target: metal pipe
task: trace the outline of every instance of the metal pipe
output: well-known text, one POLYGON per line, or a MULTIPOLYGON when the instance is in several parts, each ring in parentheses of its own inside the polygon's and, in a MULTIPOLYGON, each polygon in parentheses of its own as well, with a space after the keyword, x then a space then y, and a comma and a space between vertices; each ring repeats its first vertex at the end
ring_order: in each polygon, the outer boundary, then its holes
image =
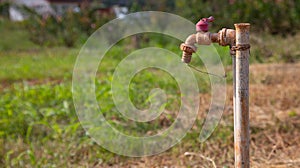
POLYGON ((235 25, 236 31, 236 46, 233 47, 236 51, 236 55, 235 78, 236 82, 235 91, 235 100, 234 104, 235 106, 234 111, 235 109, 234 116, 234 138, 235 160, 235 168, 250 168, 249 149, 250 136, 249 125, 249 58, 250 52, 249 37, 250 23, 240 23, 235 25))
MULTIPOLYGON (((237 113, 236 112, 236 108, 235 110, 236 104, 236 91, 235 93, 236 89, 236 53, 232 54, 231 52, 232 62, 232 70, 233 86, 233 99, 232 97, 233 103, 233 114, 237 113)), ((234 117, 234 123, 236 123, 237 122, 235 117, 237 116, 235 114, 234 117)))
POLYGON ((182 62, 188 63, 191 61, 191 57, 194 52, 196 52, 196 48, 195 43, 202 45, 208 45, 212 42, 217 43, 222 46, 230 46, 230 53, 232 57, 233 79, 233 99, 234 121, 234 138, 235 160, 235 168, 250 168, 249 151, 250 136, 249 125, 249 62, 250 48, 249 39, 250 23, 243 23, 235 24, 235 29, 237 30, 223 28, 217 33, 208 33, 208 21, 213 21, 213 17, 209 17, 212 19, 206 18, 201 19, 197 24, 197 30, 200 30, 197 34, 190 35, 185 42, 180 45, 180 49, 183 51, 182 58, 182 62))

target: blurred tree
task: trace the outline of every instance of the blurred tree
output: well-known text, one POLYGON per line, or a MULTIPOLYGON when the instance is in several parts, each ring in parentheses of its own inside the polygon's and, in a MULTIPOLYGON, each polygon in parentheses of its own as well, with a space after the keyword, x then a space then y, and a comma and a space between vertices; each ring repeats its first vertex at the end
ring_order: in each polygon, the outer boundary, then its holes
POLYGON ((8 19, 9 17, 9 2, 1 2, 0 0, 0 17, 2 17, 8 19))
POLYGON ((180 15, 196 23, 200 19, 203 17, 207 17, 211 15, 216 17, 215 24, 224 26, 229 27, 233 27, 233 24, 237 22, 250 22, 255 31, 266 31, 273 34, 280 34, 284 35, 289 34, 293 34, 299 30, 300 24, 300 1, 296 0, 283 1, 273 0, 230 0, 226 1, 210 0, 211 1, 203 0, 192 0, 188 1, 180 0, 175 0, 175 12, 180 15))

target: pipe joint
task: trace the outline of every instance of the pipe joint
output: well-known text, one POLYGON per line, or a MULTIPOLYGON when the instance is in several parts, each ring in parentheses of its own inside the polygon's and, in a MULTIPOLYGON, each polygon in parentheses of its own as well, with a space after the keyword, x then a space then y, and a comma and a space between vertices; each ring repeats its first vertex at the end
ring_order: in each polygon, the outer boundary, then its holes
POLYGON ((219 45, 224 46, 234 46, 235 44, 235 30, 231 29, 224 28, 222 29, 218 32, 218 37, 219 35, 218 39, 219 39, 218 41, 219 45))

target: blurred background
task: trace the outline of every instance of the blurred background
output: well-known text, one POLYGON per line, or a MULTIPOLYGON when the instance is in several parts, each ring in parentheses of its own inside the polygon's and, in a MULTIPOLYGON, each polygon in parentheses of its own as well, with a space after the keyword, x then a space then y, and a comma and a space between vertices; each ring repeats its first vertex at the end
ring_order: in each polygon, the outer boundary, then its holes
MULTIPOLYGON (((215 46, 228 73, 227 82, 227 101, 223 117, 219 126, 209 140, 204 143, 198 142, 198 136, 210 103, 210 82, 207 76, 195 73, 200 89, 200 105, 199 116, 192 129, 181 143, 166 152, 156 156, 139 158, 130 158, 116 155, 100 147, 86 135, 79 122, 73 105, 71 87, 72 72, 78 52, 91 34, 104 24, 115 18, 123 18, 129 13, 148 10, 169 12, 183 17, 196 24, 202 17, 214 16, 215 20, 210 26, 210 32, 216 32, 222 28, 234 28, 234 23, 243 22, 251 22, 250 93, 251 148, 251 167, 300 167, 300 90, 298 86, 300 69, 300 1, 294 0, 226 0, 222 1, 212 0, 159 0, 0 0, 0 146, 0 167, 164 167, 224 167, 232 167, 234 161, 233 144, 232 89, 231 60, 228 47, 215 46)), ((145 33, 128 37, 120 41, 108 51, 99 68, 96 81, 96 95, 106 119, 119 130, 132 135, 154 135, 160 129, 169 127, 175 119, 180 103, 180 91, 174 79, 166 72, 156 69, 143 70, 134 77, 130 85, 130 97, 135 106, 141 109, 149 107, 148 94, 151 89, 159 87, 166 91, 168 98, 166 108, 169 112, 148 123, 134 122, 122 117, 114 106, 110 90, 114 69, 120 61, 133 51, 137 49, 152 46, 164 48, 178 54, 178 60, 181 54, 179 47, 181 41, 168 36, 152 33, 145 33)), ((201 60, 195 57, 192 63, 205 70, 201 60)), ((113 38, 114 29, 108 39, 113 38)))

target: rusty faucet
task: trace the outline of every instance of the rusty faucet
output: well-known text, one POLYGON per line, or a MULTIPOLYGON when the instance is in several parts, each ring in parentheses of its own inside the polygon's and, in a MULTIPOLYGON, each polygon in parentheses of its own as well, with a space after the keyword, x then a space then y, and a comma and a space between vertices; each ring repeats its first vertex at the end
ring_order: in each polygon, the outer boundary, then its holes
POLYGON ((249 125, 249 62, 250 48, 249 39, 250 23, 241 23, 235 24, 235 29, 237 30, 224 28, 217 33, 212 33, 208 32, 209 21, 213 23, 214 19, 211 15, 209 18, 202 18, 196 25, 196 29, 197 33, 191 35, 180 45, 180 49, 183 51, 182 58, 182 62, 189 64, 191 61, 192 54, 196 52, 197 48, 194 44, 203 45, 209 45, 212 43, 217 43, 222 46, 230 46, 230 54, 232 57, 233 81, 233 100, 234 122, 234 139, 235 161, 235 168, 250 168, 249 151, 250 136, 249 125))
POLYGON ((185 63, 190 63, 192 54, 196 52, 197 48, 194 44, 203 45, 209 45, 212 43, 217 43, 222 46, 234 46, 235 44, 235 30, 231 29, 228 29, 224 28, 217 33, 212 33, 208 32, 208 31, 209 22, 213 22, 215 20, 214 19, 211 15, 209 18, 202 18, 196 25, 196 29, 197 33, 191 35, 187 38, 185 42, 180 45, 180 48, 183 52, 182 57, 182 61, 185 63))

